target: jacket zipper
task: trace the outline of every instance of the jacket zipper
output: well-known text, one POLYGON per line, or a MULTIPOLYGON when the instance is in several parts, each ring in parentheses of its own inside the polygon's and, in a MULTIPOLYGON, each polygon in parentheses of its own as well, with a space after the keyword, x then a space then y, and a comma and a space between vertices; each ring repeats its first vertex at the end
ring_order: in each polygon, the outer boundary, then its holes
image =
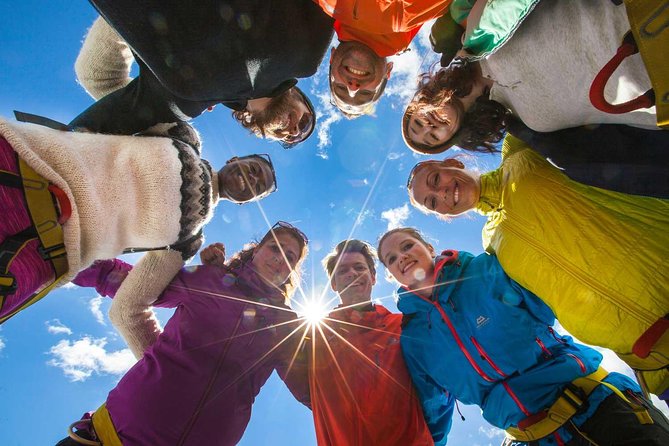
POLYGON ((508 218, 505 223, 500 223, 500 225, 504 224, 511 232, 533 248, 541 252, 553 262, 580 282, 592 287, 601 297, 612 305, 620 307, 633 314, 638 320, 647 324, 653 324, 656 319, 645 317, 643 309, 639 310, 637 305, 634 309, 624 303, 625 298, 617 294, 618 302, 608 296, 617 293, 602 286, 597 282, 588 280, 588 278, 551 254, 551 253, 537 245, 532 238, 526 236, 521 231, 517 231, 514 224, 510 223, 508 218))
POLYGON ((236 335, 241 323, 243 311, 238 318, 232 335, 229 339, 222 351, 218 359, 216 367, 198 404, 196 409, 185 428, 178 443, 179 446, 184 444, 204 405, 208 396, 212 389, 214 383, 220 372, 223 365, 232 341, 236 335))
POLYGON ((460 349, 476 372, 486 381, 491 382, 497 382, 488 376, 478 365, 464 345, 455 328, 443 309, 437 301, 433 301, 413 293, 411 293, 420 299, 432 304, 439 312, 443 320, 449 328, 453 337, 460 349))
POLYGON ((543 355, 545 359, 550 359, 548 358, 552 357, 552 353, 547 349, 542 341, 537 337, 535 339, 536 342, 540 347, 543 353, 543 355))
POLYGON ((488 362, 497 373, 506 379, 507 376, 492 360, 475 338, 471 335, 470 339, 481 356, 484 360, 488 362))
POLYGON ((557 335, 553 328, 549 326, 548 329, 548 330, 554 338, 555 339, 560 343, 565 344, 566 342, 566 341, 557 335))
POLYGON ((583 374, 584 373, 586 372, 586 368, 582 360, 573 354, 570 353, 566 355, 570 357, 571 357, 576 361, 580 368, 583 374))

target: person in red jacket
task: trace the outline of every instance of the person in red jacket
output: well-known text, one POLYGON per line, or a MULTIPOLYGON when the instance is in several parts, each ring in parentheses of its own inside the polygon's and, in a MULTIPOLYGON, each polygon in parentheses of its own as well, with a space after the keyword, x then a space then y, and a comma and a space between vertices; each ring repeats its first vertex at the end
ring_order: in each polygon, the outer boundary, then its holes
POLYGON ((348 117, 354 118, 364 114, 370 114, 383 92, 393 66, 386 58, 405 50, 425 22, 440 17, 445 13, 452 0, 407 0, 391 2, 384 0, 314 0, 326 14, 335 19, 334 27, 341 45, 332 49, 330 64, 329 80, 333 103, 348 117))
POLYGON ((375 262, 376 256, 374 249, 368 244, 359 240, 346 240, 339 243, 323 261, 334 291, 338 293, 342 303, 318 325, 314 326, 309 353, 309 387, 318 446, 375 445, 393 446, 433 445, 432 437, 424 420, 422 410, 403 359, 399 342, 402 314, 392 314, 380 304, 371 302, 371 293, 376 280, 375 262))

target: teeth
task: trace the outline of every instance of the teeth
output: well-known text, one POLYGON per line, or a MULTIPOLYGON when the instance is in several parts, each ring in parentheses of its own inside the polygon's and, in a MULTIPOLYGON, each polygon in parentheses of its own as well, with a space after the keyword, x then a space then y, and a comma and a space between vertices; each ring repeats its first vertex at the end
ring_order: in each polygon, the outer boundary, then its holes
POLYGON ((459 188, 456 184, 454 191, 454 204, 457 204, 459 201, 459 188))
POLYGON ((413 261, 405 265, 405 266, 402 272, 405 273, 417 262, 413 261))
POLYGON ((369 73, 368 72, 349 67, 346 67, 348 71, 352 73, 353 74, 360 76, 365 76, 369 73))
POLYGON ((246 184, 242 175, 240 174, 239 173, 238 178, 239 186, 241 191, 245 190, 246 186, 244 185, 246 184))

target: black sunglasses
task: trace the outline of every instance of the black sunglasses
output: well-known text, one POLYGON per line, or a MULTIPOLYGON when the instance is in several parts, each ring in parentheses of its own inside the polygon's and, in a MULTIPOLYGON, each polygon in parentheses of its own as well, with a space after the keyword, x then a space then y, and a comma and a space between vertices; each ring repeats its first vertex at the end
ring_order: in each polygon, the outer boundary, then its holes
POLYGON ((263 238, 260 243, 261 244, 271 237, 275 229, 285 229, 292 232, 297 234, 304 242, 306 246, 309 242, 308 237, 301 230, 289 223, 284 221, 277 221, 270 229, 266 235, 263 238))
POLYGON ((310 100, 299 88, 295 87, 297 93, 301 96, 305 103, 309 112, 307 115, 306 112, 298 123, 299 134, 291 139, 278 141, 281 146, 285 149, 290 149, 309 138, 315 129, 316 123, 316 114, 312 103, 310 100))

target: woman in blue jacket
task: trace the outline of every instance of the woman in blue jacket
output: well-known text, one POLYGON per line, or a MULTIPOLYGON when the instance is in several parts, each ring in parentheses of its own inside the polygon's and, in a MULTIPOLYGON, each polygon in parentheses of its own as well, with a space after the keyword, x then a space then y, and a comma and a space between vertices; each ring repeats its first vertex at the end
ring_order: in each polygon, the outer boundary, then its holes
POLYGON ((570 337, 557 335, 551 326, 556 319, 548 306, 505 274, 495 256, 484 254, 476 256, 466 252, 446 251, 436 258, 434 250, 414 228, 398 228, 383 234, 378 247, 379 258, 400 285, 398 307, 404 315, 401 343, 407 365, 422 402, 425 417, 436 445, 446 445, 452 409, 444 411, 443 400, 451 395, 466 404, 475 404, 481 407, 485 419, 491 424, 507 431, 506 445, 549 445, 634 444, 654 445, 669 444, 669 421, 642 396, 635 382, 620 373, 607 373, 600 365, 603 356, 593 349, 574 343, 570 337))

